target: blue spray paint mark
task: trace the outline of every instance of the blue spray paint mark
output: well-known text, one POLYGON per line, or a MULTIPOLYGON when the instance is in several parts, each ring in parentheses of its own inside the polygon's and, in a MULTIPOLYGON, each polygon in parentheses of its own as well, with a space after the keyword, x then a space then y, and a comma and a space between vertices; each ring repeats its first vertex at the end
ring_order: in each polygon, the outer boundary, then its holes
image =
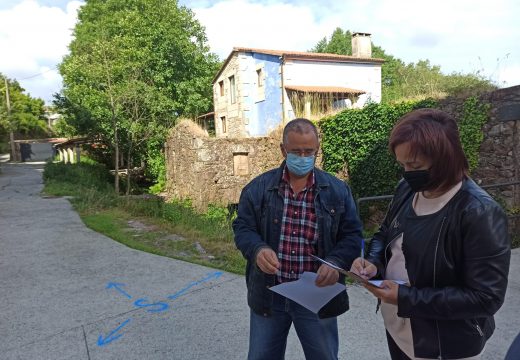
POLYGON ((148 300, 145 298, 140 298, 134 302, 134 305, 138 307, 159 307, 156 309, 148 309, 147 311, 151 313, 160 312, 164 311, 168 309, 168 304, 163 302, 152 303, 148 303, 148 300))
POLYGON ((174 294, 167 297, 169 299, 173 300, 181 296, 186 293, 189 289, 195 286, 208 281, 212 279, 218 279, 223 273, 224 272, 217 271, 216 272, 210 273, 204 278, 200 280, 193 282, 190 283, 185 287, 179 291, 174 294))
POLYGON ((126 286, 126 284, 121 283, 109 282, 106 287, 106 289, 114 288, 129 299, 133 298, 132 297, 122 289, 119 287, 124 286, 126 286))
MULTIPOLYGON (((197 281, 192 282, 179 291, 172 295, 168 296, 169 299, 175 299, 186 293, 190 288, 206 282, 212 279, 217 279, 224 274, 220 271, 216 271, 211 273, 210 273, 205 277, 197 281)), ((135 306, 144 308, 149 307, 155 307, 155 309, 147 309, 148 312, 152 313, 165 311, 170 307, 166 302, 149 303, 147 298, 139 298, 134 303, 135 306)), ((98 346, 103 346, 108 344, 115 340, 119 339, 124 333, 117 333, 132 319, 128 319, 106 336, 105 338, 101 335, 99 335, 97 343, 98 346)), ((121 283, 109 282, 106 287, 108 289, 113 288, 115 289, 131 300, 132 297, 119 287, 127 285, 121 283)))
POLYGON ((97 345, 101 347, 102 346, 106 345, 119 338, 124 334, 122 333, 117 334, 118 331, 128 323, 132 319, 128 319, 125 321, 119 326, 111 332, 104 339, 102 335, 99 335, 97 343, 97 345))

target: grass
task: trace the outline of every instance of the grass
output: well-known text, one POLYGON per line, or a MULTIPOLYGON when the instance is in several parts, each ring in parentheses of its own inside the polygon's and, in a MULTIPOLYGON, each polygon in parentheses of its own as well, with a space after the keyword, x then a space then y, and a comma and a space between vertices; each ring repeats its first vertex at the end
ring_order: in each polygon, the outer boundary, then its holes
MULTIPOLYGON (((200 214, 194 211, 188 202, 178 202, 166 203, 156 196, 140 197, 126 197, 116 195, 111 184, 112 180, 103 166, 88 161, 78 164, 46 163, 43 177, 45 182, 44 193, 53 196, 71 196, 71 202, 86 225, 90 228, 134 249, 203 265, 239 274, 244 274, 245 262, 240 252, 235 248, 229 215, 225 209, 211 206, 206 214, 200 214)), ((369 239, 378 228, 365 231, 364 238, 369 239)), ((513 236, 513 247, 520 246, 520 237, 513 236)))
POLYGON ((213 207, 205 214, 196 213, 187 202, 166 203, 156 196, 130 197, 118 196, 114 193, 107 170, 102 166, 91 162, 83 162, 79 164, 46 163, 43 176, 45 183, 43 192, 47 195, 56 196, 71 196, 71 202, 86 225, 90 228, 134 249, 203 265, 243 275, 245 268, 245 261, 234 245, 231 223, 225 209, 213 207))

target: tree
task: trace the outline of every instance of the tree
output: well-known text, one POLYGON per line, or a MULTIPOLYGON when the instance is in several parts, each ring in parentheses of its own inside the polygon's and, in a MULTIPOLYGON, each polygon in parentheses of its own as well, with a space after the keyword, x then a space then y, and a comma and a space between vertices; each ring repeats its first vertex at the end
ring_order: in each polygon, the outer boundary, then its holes
POLYGON ((319 52, 338 54, 347 55, 352 55, 352 48, 351 41, 352 33, 349 31, 344 31, 339 27, 334 30, 331 36, 330 41, 327 41, 326 38, 322 39, 316 46, 314 51, 319 52))
POLYGON ((25 90, 21 87, 17 81, 9 79, 0 73, 0 144, 7 142, 7 138, 11 143, 11 152, 14 152, 14 139, 46 137, 49 135, 50 131, 47 126, 44 107, 44 100, 37 98, 33 98, 29 95, 25 94, 25 90))
MULTIPOLYGON (((78 134, 86 135, 110 147, 115 169, 117 174, 120 161, 120 151, 127 154, 127 166, 132 160, 147 159, 148 155, 158 153, 144 145, 146 140, 154 136, 164 136, 166 129, 180 116, 193 117, 209 111, 212 107, 212 91, 211 80, 218 68, 218 58, 209 49, 203 28, 190 10, 177 4, 175 0, 89 0, 80 10, 69 53, 59 67, 64 80, 63 92, 56 96, 55 104, 65 116, 67 123, 76 129, 78 134), (138 154, 136 150, 145 151, 144 155, 138 154)), ((117 175, 114 186, 118 189, 117 175)))

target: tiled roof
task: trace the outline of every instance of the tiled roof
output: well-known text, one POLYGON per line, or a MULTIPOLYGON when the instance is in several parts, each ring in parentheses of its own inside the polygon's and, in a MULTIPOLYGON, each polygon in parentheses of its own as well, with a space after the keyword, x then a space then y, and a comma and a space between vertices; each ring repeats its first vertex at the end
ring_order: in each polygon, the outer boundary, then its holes
POLYGON ((366 93, 364 90, 360 90, 349 88, 344 87, 324 86, 308 86, 290 85, 286 85, 284 89, 302 92, 315 93, 338 93, 358 95, 366 93))
POLYGON ((325 59, 330 60, 350 62, 375 62, 380 63, 384 62, 384 59, 374 58, 365 58, 345 55, 341 55, 328 53, 322 53, 306 52, 286 50, 278 50, 262 49, 252 48, 238 47, 234 47, 232 52, 251 52, 271 55, 282 56, 286 59, 299 58, 303 58, 321 60, 325 59))
POLYGON ((295 51, 281 50, 263 49, 240 47, 234 47, 214 78, 213 79, 213 83, 216 81, 231 59, 235 53, 244 52, 248 52, 271 55, 282 57, 285 60, 297 59, 299 60, 316 61, 339 62, 346 62, 377 63, 381 64, 386 60, 378 58, 363 58, 359 57, 326 53, 319 53, 295 51))

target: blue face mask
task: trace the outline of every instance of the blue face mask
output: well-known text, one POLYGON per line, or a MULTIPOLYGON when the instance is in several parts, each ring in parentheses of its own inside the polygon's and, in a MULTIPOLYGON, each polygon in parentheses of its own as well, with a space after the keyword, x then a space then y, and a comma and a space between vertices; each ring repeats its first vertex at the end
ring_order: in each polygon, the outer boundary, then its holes
POLYGON ((286 164, 290 172, 298 176, 303 176, 309 173, 314 167, 315 156, 313 155, 306 157, 299 156, 291 153, 287 153, 286 164))

